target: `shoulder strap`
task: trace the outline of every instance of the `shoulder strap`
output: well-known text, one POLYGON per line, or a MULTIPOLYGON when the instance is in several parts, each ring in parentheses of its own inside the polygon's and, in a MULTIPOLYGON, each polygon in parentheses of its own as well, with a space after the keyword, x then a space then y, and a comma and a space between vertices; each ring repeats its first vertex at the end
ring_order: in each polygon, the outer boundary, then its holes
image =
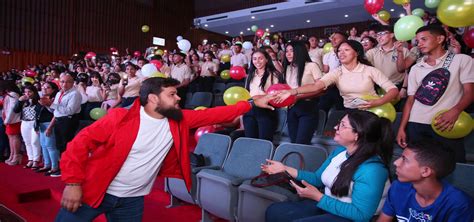
POLYGON ((442 68, 447 69, 448 69, 451 63, 452 62, 455 55, 455 54, 451 52, 450 51, 444 61, 442 68))
POLYGON ((284 155, 282 159, 281 160, 282 163, 285 163, 286 160, 290 155, 295 154, 298 156, 300 160, 299 169, 304 169, 305 165, 305 163, 304 158, 302 154, 298 152, 293 151, 291 152, 290 152, 284 155))

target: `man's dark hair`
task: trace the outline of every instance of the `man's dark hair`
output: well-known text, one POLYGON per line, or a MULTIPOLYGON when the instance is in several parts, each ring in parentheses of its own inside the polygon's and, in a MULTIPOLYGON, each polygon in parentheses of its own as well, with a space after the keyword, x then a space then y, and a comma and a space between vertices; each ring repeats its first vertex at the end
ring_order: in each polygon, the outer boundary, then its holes
POLYGON ((443 27, 439 25, 431 24, 432 25, 423 26, 419 28, 416 32, 416 34, 420 33, 421 32, 427 31, 434 35, 441 35, 445 37, 445 42, 447 36, 446 32, 443 27))
POLYGON ((382 32, 387 31, 391 33, 394 33, 394 27, 390 25, 380 25, 376 27, 375 31, 378 32, 382 32))
POLYGON ((142 82, 142 87, 141 85, 139 94, 140 98, 140 102, 142 106, 146 105, 148 101, 148 95, 151 94, 159 95, 163 90, 163 88, 175 86, 179 85, 180 83, 178 80, 171 78, 151 77, 153 78, 149 78, 142 82))
POLYGON ((453 150, 440 142, 432 139, 423 139, 412 142, 408 142, 407 149, 409 149, 415 153, 415 158, 419 163, 420 166, 426 166, 434 170, 437 178, 441 179, 449 175, 455 169, 456 163, 455 154, 453 150))
POLYGON ((345 33, 341 31, 335 31, 333 34, 333 35, 338 34, 342 36, 343 36, 344 39, 347 39, 348 37, 349 36, 345 33))

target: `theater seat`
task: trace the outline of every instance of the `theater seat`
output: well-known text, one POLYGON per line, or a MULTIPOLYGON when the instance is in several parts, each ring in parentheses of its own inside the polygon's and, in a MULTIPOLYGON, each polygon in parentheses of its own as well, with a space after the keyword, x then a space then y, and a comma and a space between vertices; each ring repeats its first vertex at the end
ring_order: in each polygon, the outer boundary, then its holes
POLYGON ((256 176, 261 172, 260 165, 264 163, 270 158, 273 151, 273 145, 270 141, 250 138, 240 138, 235 141, 227 158, 221 170, 216 170, 206 169, 202 170, 197 174, 198 186, 198 191, 197 195, 198 201, 202 209, 202 221, 211 221, 208 216, 208 212, 227 220, 232 221, 236 220, 235 216, 238 198, 237 188, 244 181, 256 176))

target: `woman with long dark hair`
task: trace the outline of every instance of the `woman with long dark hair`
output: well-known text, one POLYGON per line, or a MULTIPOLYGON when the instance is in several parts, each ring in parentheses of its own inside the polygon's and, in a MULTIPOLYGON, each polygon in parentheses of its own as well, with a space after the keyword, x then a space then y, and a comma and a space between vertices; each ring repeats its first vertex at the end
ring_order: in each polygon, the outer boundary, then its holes
POLYGON ((316 172, 310 172, 296 169, 285 165, 280 162, 269 160, 267 165, 262 165, 262 170, 270 174, 285 172, 303 183, 304 187, 299 186, 292 182, 299 196, 307 199, 297 202, 282 202, 271 205, 266 212, 266 221, 276 222, 283 221, 293 221, 299 219, 306 221, 369 221, 382 206, 387 189, 390 184, 389 177, 389 165, 392 158, 394 137, 389 119, 381 118, 370 112, 364 111, 352 111, 343 117, 339 124, 335 126, 336 132, 334 139, 341 146, 336 148, 316 172), (324 187, 324 193, 320 192, 316 187, 324 187))
MULTIPOLYGON (((246 80, 246 89, 249 91, 252 98, 257 98, 263 96, 269 87, 274 84, 279 83, 279 73, 275 68, 268 53, 263 49, 259 49, 252 54, 252 63, 251 63, 248 76, 246 80)), ((254 106, 251 111, 244 114, 243 119, 244 129, 246 137, 264 139, 272 141, 274 133, 276 129, 277 119, 276 111, 266 109, 262 109, 254 106)))
POLYGON ((380 71, 372 66, 366 59, 362 45, 358 42, 354 40, 348 40, 341 43, 337 49, 337 55, 342 65, 329 72, 313 84, 308 84, 294 89, 281 91, 275 99, 276 102, 281 102, 291 95, 295 95, 311 93, 316 94, 320 93, 331 85, 335 84, 339 90, 340 94, 344 101, 344 107, 347 109, 364 109, 379 106, 393 100, 398 94, 398 90, 394 84, 380 71), (387 92, 382 98, 366 101, 361 98, 365 96, 377 96, 373 85, 376 84, 387 92))
POLYGON ((41 156, 41 149, 39 140, 39 136, 35 129, 36 116, 41 106, 38 102, 39 96, 36 88, 32 85, 26 85, 23 89, 24 94, 19 98, 17 103, 14 108, 14 112, 21 113, 21 134, 26 148, 28 159, 28 163, 23 167, 27 168, 31 168, 35 169, 39 167, 39 164, 41 156))
MULTIPOLYGON (((37 129, 39 133, 40 142, 42 150, 44 166, 38 169, 34 172, 45 172, 45 176, 57 177, 61 175, 59 169, 59 151, 56 146, 56 137, 54 131, 54 127, 55 121, 53 111, 42 105, 40 111, 36 114, 37 129)), ((47 97, 53 101, 56 95, 59 90, 58 86, 52 82, 45 82, 42 86, 42 97, 47 97)))
POLYGON ((22 158, 20 153, 21 141, 21 121, 20 114, 13 111, 15 105, 18 101, 20 91, 13 81, 6 80, 2 80, 0 83, 0 93, 3 98, 3 105, 2 114, 3 122, 5 125, 5 131, 8 137, 10 149, 10 154, 9 158, 5 162, 6 164, 11 165, 16 165, 21 164, 21 160, 22 158))
MULTIPOLYGON (((311 62, 307 49, 302 41, 291 41, 286 47, 285 57, 283 61, 283 77, 287 84, 292 88, 297 88, 303 85, 310 84, 314 84, 314 82, 322 77, 321 71, 316 63, 311 62)), ((292 143, 310 144, 318 123, 318 116, 317 99, 311 99, 312 95, 310 94, 302 94, 297 96, 297 101, 294 105, 289 107, 287 118, 289 135, 292 143)))

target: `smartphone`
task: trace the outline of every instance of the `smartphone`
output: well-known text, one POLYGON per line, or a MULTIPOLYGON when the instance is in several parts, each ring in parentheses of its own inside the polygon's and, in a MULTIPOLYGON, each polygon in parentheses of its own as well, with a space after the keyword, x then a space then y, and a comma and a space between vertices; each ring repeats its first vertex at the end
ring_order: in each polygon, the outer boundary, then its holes
POLYGON ((353 107, 357 107, 361 105, 367 104, 368 103, 367 101, 360 98, 356 98, 350 102, 351 106, 353 107))
MULTIPOLYGON (((291 178, 291 179, 294 183, 300 187, 303 187, 304 189, 305 185, 303 185, 301 181, 299 181, 294 178, 286 171, 285 170, 285 174, 290 178, 291 178)), ((290 184, 291 186, 291 183, 290 184)))

